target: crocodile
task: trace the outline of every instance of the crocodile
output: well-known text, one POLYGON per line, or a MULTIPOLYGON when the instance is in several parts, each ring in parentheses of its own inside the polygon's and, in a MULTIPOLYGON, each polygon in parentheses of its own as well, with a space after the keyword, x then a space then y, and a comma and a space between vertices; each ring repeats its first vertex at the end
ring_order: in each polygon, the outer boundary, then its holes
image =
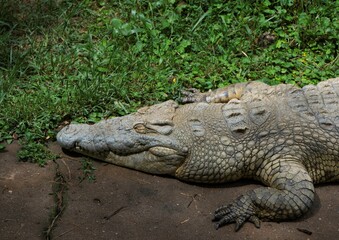
POLYGON ((314 184, 339 181, 339 78, 333 78, 314 85, 308 85, 301 88, 287 84, 281 84, 272 86, 256 81, 235 84, 219 89, 203 93, 196 90, 187 90, 180 104, 172 100, 150 106, 144 107, 129 115, 103 120, 93 125, 81 124, 71 124, 63 128, 57 135, 57 140, 62 148, 78 152, 96 159, 149 173, 170 175, 183 181, 199 183, 225 183, 245 178, 259 181, 264 185, 246 192, 233 201, 218 208, 214 213, 215 229, 228 224, 235 223, 235 231, 239 230, 245 222, 252 222, 259 229, 261 221, 287 221, 303 216, 312 206, 315 193, 314 184))

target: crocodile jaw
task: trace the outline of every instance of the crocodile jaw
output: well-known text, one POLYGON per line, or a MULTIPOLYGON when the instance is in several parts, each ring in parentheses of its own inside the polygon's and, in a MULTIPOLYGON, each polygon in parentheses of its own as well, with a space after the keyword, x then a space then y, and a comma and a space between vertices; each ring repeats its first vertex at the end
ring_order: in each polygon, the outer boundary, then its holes
POLYGON ((116 165, 126 167, 137 170, 149 173, 155 174, 159 174, 174 175, 176 171, 185 159, 185 156, 180 155, 176 153, 162 157, 157 156, 152 153, 154 149, 150 149, 149 151, 144 151, 139 153, 133 154, 126 156, 119 155, 112 152, 109 152, 103 160, 106 162, 112 163, 116 165))

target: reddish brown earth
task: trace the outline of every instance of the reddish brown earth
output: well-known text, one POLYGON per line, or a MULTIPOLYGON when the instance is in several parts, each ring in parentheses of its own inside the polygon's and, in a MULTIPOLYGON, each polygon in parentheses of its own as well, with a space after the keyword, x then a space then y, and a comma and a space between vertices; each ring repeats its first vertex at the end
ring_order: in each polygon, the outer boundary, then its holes
POLYGON ((80 157, 71 157, 64 154, 55 143, 49 147, 55 152, 62 156, 56 163, 50 162, 45 168, 40 168, 36 164, 17 162, 16 153, 19 147, 16 143, 8 146, 6 152, 0 154, 0 240, 25 239, 44 239, 44 231, 48 228, 52 229, 51 239, 70 239, 74 240, 105 239, 162 239, 166 240, 211 239, 310 239, 338 239, 339 233, 339 185, 320 185, 316 189, 316 200, 311 212, 301 219, 290 222, 275 223, 271 222, 263 222, 260 229, 256 229, 252 224, 248 223, 238 232, 234 232, 234 225, 229 225, 216 231, 211 221, 212 214, 216 207, 228 203, 246 190, 255 188, 259 185, 251 181, 216 186, 202 186, 181 182, 175 179, 150 175, 104 163, 94 161, 96 181, 92 182, 79 180, 83 175, 80 157), (56 217, 52 213, 56 203, 65 211, 56 217), (59 186, 63 187, 67 186, 67 190, 52 188, 62 176, 65 182, 59 182, 59 186), (58 164, 60 177, 55 179, 58 164), (56 199, 53 192, 58 194, 56 199))

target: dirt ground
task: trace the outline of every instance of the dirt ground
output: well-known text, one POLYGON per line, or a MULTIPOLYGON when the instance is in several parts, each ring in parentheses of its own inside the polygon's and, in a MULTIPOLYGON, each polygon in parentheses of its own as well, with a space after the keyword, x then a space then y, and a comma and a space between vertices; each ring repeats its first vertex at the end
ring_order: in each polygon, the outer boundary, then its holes
POLYGON ((295 221, 278 223, 268 222, 263 222, 260 229, 256 229, 252 224, 248 223, 238 232, 234 232, 234 225, 229 225, 216 231, 212 222, 212 214, 216 207, 229 202, 247 190, 255 188, 259 185, 251 181, 215 186, 202 186, 186 183, 170 178, 150 175, 100 162, 94 161, 96 181, 80 180, 83 176, 81 157, 65 155, 55 143, 51 144, 50 149, 62 156, 56 163, 50 162, 45 168, 40 168, 36 164, 17 162, 16 153, 19 147, 16 142, 7 147, 7 151, 0 154, 0 239, 4 240, 21 239, 45 239, 44 232, 49 231, 51 239, 71 240, 108 239, 161 239, 165 240, 212 239, 280 239, 338 239, 339 233, 339 185, 320 185, 316 189, 316 201, 310 212, 304 217, 295 221))

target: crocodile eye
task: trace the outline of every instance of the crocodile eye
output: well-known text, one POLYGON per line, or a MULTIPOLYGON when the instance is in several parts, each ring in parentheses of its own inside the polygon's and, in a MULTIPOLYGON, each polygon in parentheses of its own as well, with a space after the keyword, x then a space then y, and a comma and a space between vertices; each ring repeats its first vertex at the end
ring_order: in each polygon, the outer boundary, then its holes
POLYGON ((147 133, 147 129, 145 125, 142 123, 138 123, 134 125, 133 128, 136 132, 141 134, 145 134, 147 133))
POLYGON ((163 124, 159 124, 161 125, 156 124, 144 123, 136 123, 133 127, 133 128, 137 133, 142 134, 158 134, 167 135, 171 133, 173 128, 174 127, 169 125, 163 124))

